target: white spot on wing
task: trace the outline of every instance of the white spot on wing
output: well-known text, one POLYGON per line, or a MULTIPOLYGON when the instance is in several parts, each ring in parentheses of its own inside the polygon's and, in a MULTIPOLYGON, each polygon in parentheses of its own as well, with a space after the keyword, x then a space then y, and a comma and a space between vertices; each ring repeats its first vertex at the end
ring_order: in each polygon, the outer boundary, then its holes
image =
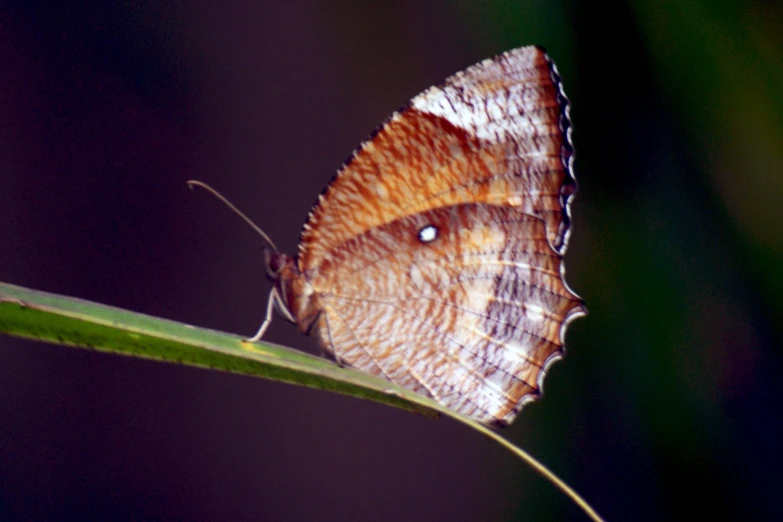
POLYGON ((423 243, 429 243, 433 241, 437 238, 438 234, 438 230, 435 226, 431 225, 427 225, 418 232, 418 236, 419 240, 423 243))

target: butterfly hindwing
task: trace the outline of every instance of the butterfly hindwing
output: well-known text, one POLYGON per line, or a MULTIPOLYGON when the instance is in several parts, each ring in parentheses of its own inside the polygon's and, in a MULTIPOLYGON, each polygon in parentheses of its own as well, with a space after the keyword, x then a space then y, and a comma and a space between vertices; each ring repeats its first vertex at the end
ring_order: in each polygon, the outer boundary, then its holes
POLYGON ((561 257, 551 249, 544 235, 545 223, 515 208, 480 204, 463 204, 419 213, 370 230, 350 240, 332 252, 330 268, 311 281, 322 302, 322 325, 317 335, 338 360, 430 396, 456 410, 486 422, 510 422, 524 399, 538 392, 545 368, 562 352, 561 324, 580 309, 581 301, 564 285, 560 276, 561 257), (423 238, 424 230, 435 231, 423 238))

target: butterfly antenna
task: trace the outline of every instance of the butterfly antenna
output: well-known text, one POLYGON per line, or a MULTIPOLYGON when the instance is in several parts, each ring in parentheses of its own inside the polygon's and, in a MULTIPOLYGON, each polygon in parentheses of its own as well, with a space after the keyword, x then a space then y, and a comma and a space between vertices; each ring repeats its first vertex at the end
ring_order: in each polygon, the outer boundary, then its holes
POLYGON ((271 246, 273 250, 277 252, 278 250, 274 243, 260 227, 259 227, 242 212, 222 195, 210 186, 202 182, 194 180, 188 180, 186 183, 190 189, 194 189, 196 187, 200 187, 206 190, 216 197, 226 205, 238 215, 246 222, 271 246))

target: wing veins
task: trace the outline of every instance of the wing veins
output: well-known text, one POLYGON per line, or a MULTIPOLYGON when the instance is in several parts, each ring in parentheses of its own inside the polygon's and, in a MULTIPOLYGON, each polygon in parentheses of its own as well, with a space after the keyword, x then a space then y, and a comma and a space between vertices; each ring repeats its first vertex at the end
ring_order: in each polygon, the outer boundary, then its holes
MULTIPOLYGON (((456 260, 462 257, 493 256, 504 252, 501 250, 485 250, 480 252, 471 253, 466 256, 460 256, 456 255, 452 256, 442 257, 436 260, 425 262, 428 264, 449 264, 448 262, 456 260)), ((389 248, 375 258, 362 265, 353 270, 346 272, 346 277, 364 271, 369 267, 373 266, 387 258, 386 254, 393 254, 392 248, 389 248)), ((539 272, 554 276, 558 279, 561 279, 560 274, 529 263, 528 267, 539 272)), ((492 262, 475 262, 474 265, 479 266, 483 264, 492 265, 492 262)), ((531 250, 518 250, 515 252, 526 253, 537 253, 531 250)), ((524 267, 524 265, 518 265, 516 266, 524 267)), ((561 255, 557 255, 562 259, 561 255)))
MULTIPOLYGON (((443 304, 447 306, 501 325, 507 326, 513 329, 527 334, 559 349, 560 345, 548 339, 526 329, 518 326, 469 309, 463 308, 448 301, 441 301, 425 295, 415 296, 404 300, 390 301, 385 301, 370 299, 344 296, 337 294, 331 294, 331 296, 345 300, 372 303, 390 306, 396 309, 402 309, 394 303, 401 303, 405 301, 420 299, 426 299, 439 304, 443 304)), ((470 353, 478 357, 486 362, 486 359, 474 352, 467 350, 470 353)), ((527 357, 523 355, 524 359, 539 367, 541 367, 532 361, 527 357)))
MULTIPOLYGON (((455 388, 455 386, 436 374, 429 364, 418 358, 414 359, 424 363, 426 368, 431 370, 431 374, 449 388, 457 395, 464 398, 479 410, 494 417, 494 414, 485 409, 467 395, 455 388)), ((424 321, 415 316, 409 314, 403 309, 388 303, 378 302, 378 304, 384 304, 403 312, 403 314, 421 322, 426 326, 431 328, 435 332, 443 335, 443 337, 453 342, 458 346, 480 359, 486 361, 477 354, 469 350, 462 344, 444 334, 424 321)), ((486 380, 474 370, 468 366, 462 361, 447 354, 449 359, 454 361, 482 382, 486 380)), ((523 381, 512 374, 500 368, 497 368, 513 378, 521 381, 530 386, 526 381, 523 381)), ((494 390, 510 401, 513 400, 506 393, 500 390, 494 390)), ((414 376, 427 390, 431 389, 427 386, 414 375, 414 376)), ((350 329, 354 336, 360 342, 359 337, 353 329, 350 329)), ((386 339, 392 339, 389 335, 380 334, 380 336, 386 339)), ((389 381, 396 382, 386 374, 385 370, 384 373, 389 381)), ((375 357, 370 356, 375 362, 375 357)), ((433 398, 437 395, 433 393, 433 398)))
MULTIPOLYGON (((489 363, 489 361, 477 353, 472 351, 466 346, 435 327, 425 320, 418 317, 407 312, 402 308, 394 305, 389 305, 406 315, 418 321, 432 331, 442 335, 446 339, 452 342, 474 356, 491 366, 505 373, 514 379, 521 381, 530 386, 530 384, 511 373, 500 367, 489 363)), ((488 387, 510 402, 514 399, 505 391, 500 389, 495 384, 487 382, 486 378, 466 364, 458 358, 450 357, 462 367, 467 370, 481 382, 486 383, 488 387)), ((483 408, 466 396, 467 399, 480 409, 486 413, 494 416, 495 415, 483 408)), ((464 395, 458 392, 459 395, 464 395)))
MULTIPOLYGON (((381 371, 384 375, 387 380, 391 382, 395 382, 367 349, 365 343, 363 343, 353 328, 351 328, 347 321, 344 320, 340 315, 333 311, 332 311, 343 323, 353 336, 359 344, 364 352, 368 355, 373 362, 381 371)), ((334 350, 334 343, 331 344, 334 350)), ((324 311, 328 313, 325 308, 324 311)))
MULTIPOLYGON (((475 277, 458 278, 455 280, 434 287, 433 290, 442 290, 466 282, 484 280, 493 279, 498 276, 495 274, 480 274, 479 276, 475 277)), ((531 282, 525 282, 524 284, 532 288, 535 288, 554 296, 564 298, 569 298, 572 296, 564 295, 549 289, 531 282)), ((419 294, 423 297, 434 295, 434 292, 429 294, 419 294)), ((329 294, 333 296, 338 294, 329 294)))
MULTIPOLYGON (((547 344, 560 348, 560 346, 547 339, 525 329, 516 326, 464 308, 454 305, 447 301, 439 301, 431 299, 434 302, 446 305, 476 316, 493 321, 498 324, 509 326, 516 330, 526 333, 545 342, 547 344)), ((406 315, 410 316, 428 326, 434 331, 440 333, 440 331, 434 328, 428 323, 415 316, 408 313, 402 308, 392 302, 348 297, 333 294, 334 297, 341 298, 345 300, 374 303, 381 305, 386 305, 401 311, 406 315)), ((445 338, 449 339, 469 353, 479 359, 505 373, 513 378, 525 383, 533 389, 538 389, 526 381, 521 379, 512 373, 496 365, 492 365, 487 359, 478 353, 469 349, 464 345, 453 339, 443 334, 445 338)), ((526 356, 522 354, 522 358, 537 367, 541 368, 541 366, 532 361, 526 356)))

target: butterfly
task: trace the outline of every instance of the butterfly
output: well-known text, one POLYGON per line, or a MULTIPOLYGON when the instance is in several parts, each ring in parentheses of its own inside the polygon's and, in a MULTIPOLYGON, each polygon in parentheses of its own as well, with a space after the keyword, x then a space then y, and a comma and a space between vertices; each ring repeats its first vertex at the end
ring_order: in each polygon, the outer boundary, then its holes
POLYGON ((572 171, 573 154, 569 107, 556 66, 541 47, 522 47, 477 63, 416 96, 379 126, 350 156, 318 198, 302 230, 298 253, 294 258, 269 248, 266 252, 267 277, 273 282, 265 320, 252 341, 259 341, 270 323, 273 308, 316 340, 337 362, 386 379, 431 398, 464 415, 490 425, 510 424, 525 404, 540 395, 543 378, 551 363, 562 356, 564 331, 571 320, 586 312, 582 300, 565 284, 563 262, 570 231, 569 209, 577 186, 572 171))

